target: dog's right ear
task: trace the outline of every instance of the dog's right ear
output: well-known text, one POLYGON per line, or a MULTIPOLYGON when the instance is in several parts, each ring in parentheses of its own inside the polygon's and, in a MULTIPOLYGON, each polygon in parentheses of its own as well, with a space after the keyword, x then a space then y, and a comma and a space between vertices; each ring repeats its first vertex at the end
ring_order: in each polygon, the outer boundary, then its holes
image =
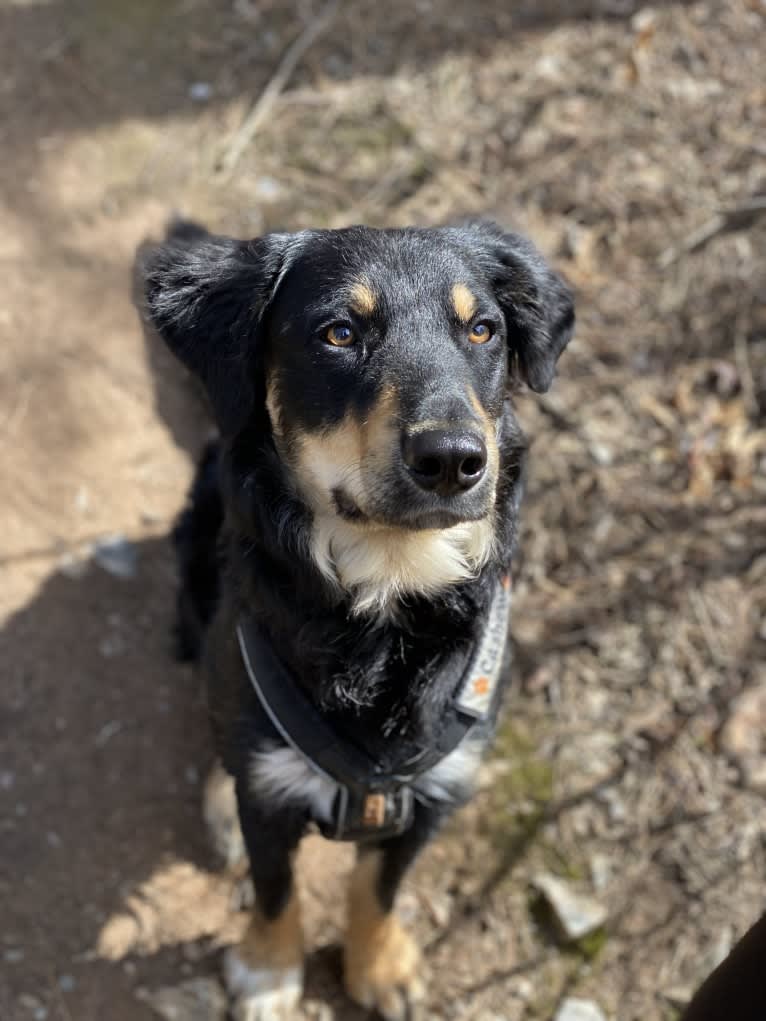
POLYGON ((137 304, 144 320, 157 331, 171 350, 203 382, 222 433, 231 435, 244 425, 252 409, 254 397, 254 356, 261 320, 281 276, 289 234, 272 234, 247 242, 210 234, 193 223, 177 222, 170 227, 164 244, 142 246, 136 261, 137 304))

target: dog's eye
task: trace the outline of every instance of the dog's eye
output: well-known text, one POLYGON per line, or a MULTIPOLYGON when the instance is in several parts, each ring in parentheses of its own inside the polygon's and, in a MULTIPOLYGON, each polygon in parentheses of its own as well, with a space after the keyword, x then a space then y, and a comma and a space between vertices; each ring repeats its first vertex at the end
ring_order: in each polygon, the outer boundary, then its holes
POLYGON ((353 330, 350 326, 343 324, 337 324, 330 327, 327 331, 325 336, 328 343, 334 346, 341 347, 347 347, 354 343, 356 338, 353 330))
POLYGON ((468 336, 470 341, 475 344, 481 344, 485 343, 493 337, 494 331, 492 325, 484 320, 475 324, 471 329, 468 336))

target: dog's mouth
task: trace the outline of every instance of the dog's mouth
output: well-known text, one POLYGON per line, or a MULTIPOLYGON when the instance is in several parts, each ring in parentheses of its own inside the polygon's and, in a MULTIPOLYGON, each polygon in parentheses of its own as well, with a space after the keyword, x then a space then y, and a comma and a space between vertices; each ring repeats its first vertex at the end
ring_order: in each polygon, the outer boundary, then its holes
POLYGON ((340 517, 349 522, 361 523, 369 520, 367 516, 361 510, 353 499, 341 487, 336 487, 332 492, 332 496, 336 511, 340 517))
POLYGON ((417 508, 407 507, 396 513, 386 512, 378 512, 373 515, 364 512, 347 492, 339 486, 332 490, 332 499, 336 512, 343 520, 351 523, 373 525, 418 531, 446 529, 471 520, 478 520, 486 515, 482 512, 468 513, 464 510, 460 511, 448 508, 417 508))

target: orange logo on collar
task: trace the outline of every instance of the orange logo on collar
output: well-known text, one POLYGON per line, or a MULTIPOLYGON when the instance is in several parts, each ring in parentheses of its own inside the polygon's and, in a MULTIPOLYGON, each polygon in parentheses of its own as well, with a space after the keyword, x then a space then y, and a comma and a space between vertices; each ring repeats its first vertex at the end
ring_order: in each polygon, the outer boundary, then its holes
POLYGON ((489 678, 485 676, 480 676, 473 681, 473 691, 475 695, 482 696, 488 693, 490 685, 489 678))

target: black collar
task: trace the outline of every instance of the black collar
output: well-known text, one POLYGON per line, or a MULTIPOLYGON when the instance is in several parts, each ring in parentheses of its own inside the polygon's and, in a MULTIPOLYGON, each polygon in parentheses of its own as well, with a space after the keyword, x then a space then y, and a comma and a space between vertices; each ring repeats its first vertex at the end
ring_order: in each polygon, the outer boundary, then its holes
POLYGON ((413 807, 412 782, 457 748, 478 721, 486 720, 494 705, 506 642, 511 581, 506 575, 496 586, 483 632, 470 651, 468 663, 443 721, 438 742, 392 773, 382 772, 375 760, 347 740, 342 741, 278 657, 272 645, 252 616, 242 616, 236 630, 245 668, 261 705, 283 740, 300 755, 311 769, 338 785, 339 792, 334 805, 332 823, 321 827, 325 836, 343 840, 380 839, 402 832, 411 823, 413 807))

